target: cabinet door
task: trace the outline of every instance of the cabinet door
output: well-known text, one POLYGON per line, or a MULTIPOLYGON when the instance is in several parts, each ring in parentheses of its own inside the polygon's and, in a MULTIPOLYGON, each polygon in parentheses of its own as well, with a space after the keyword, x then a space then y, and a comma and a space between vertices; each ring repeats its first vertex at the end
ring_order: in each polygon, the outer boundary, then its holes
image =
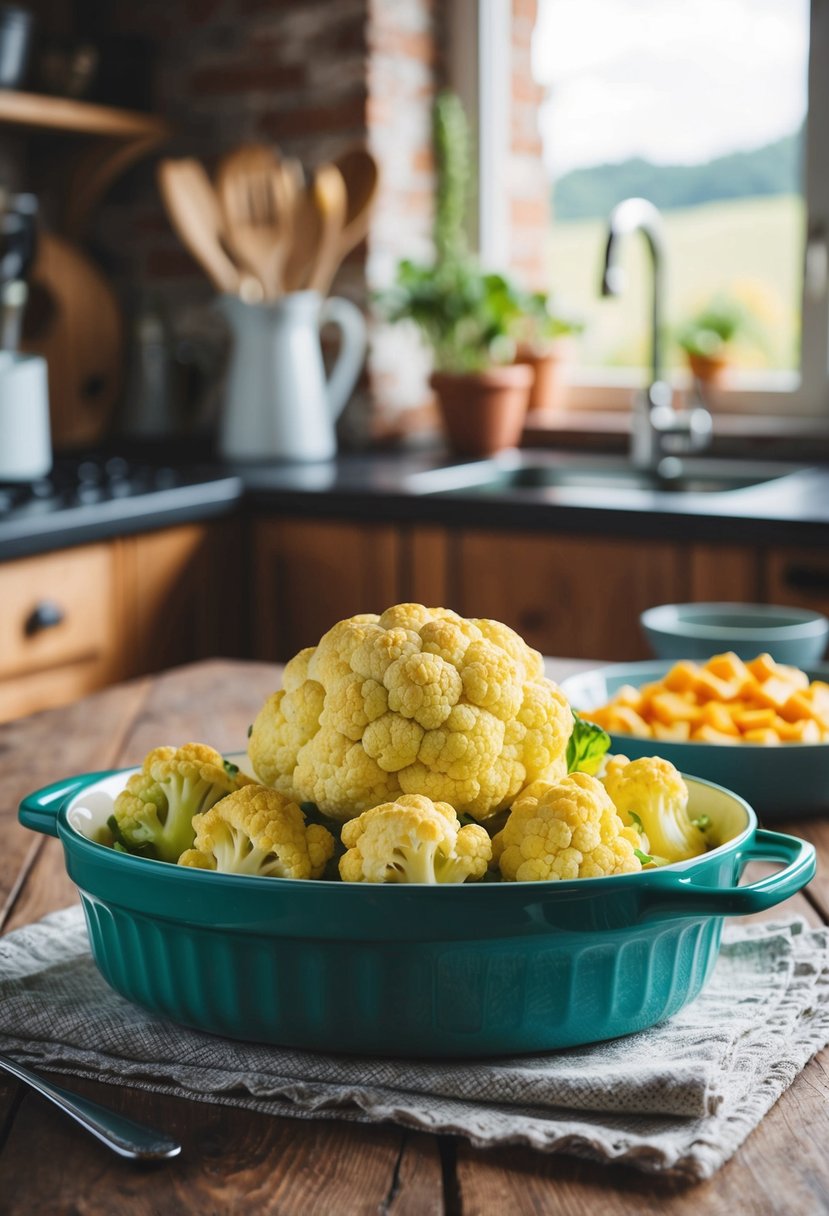
POLYGON ((229 656, 239 655, 243 599, 248 582, 239 526, 235 520, 178 526, 117 541, 119 581, 124 629, 123 675, 136 675, 216 655, 229 656))
POLYGON ((766 598, 769 603, 794 606, 810 609, 829 615, 829 549, 785 548, 768 552, 766 566, 766 598))
POLYGON ((649 606, 686 599, 689 585, 687 559, 681 547, 670 543, 486 531, 462 532, 457 539, 457 609, 464 615, 501 619, 519 632, 529 644, 548 655, 606 660, 626 660, 649 656, 638 626, 639 613, 649 606))
POLYGON ((109 545, 95 544, 55 553, 36 556, 0 564, 0 720, 60 705, 99 688, 117 676, 120 637, 117 616, 113 555, 109 545))
POLYGON ((762 601, 763 596, 762 554, 758 549, 745 546, 721 545, 692 545, 689 553, 691 584, 691 601, 698 602, 754 603, 762 601))
POLYGON ((256 657, 284 661, 304 647, 312 645, 338 620, 362 612, 380 612, 401 599, 401 547, 398 531, 390 525, 289 519, 260 520, 255 529, 254 634, 256 657))

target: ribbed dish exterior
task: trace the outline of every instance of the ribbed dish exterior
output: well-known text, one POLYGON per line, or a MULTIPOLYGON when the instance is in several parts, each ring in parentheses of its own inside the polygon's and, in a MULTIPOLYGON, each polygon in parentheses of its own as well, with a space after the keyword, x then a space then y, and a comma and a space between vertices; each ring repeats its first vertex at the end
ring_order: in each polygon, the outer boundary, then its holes
POLYGON ((530 939, 403 942, 303 940, 186 925, 125 910, 82 895, 93 955, 105 979, 128 999, 186 1025, 229 1037, 303 1048, 396 1056, 472 1056, 539 1051, 577 1045, 642 1030, 674 1013, 699 993, 717 958, 723 919, 710 917, 587 934, 557 931, 530 939))

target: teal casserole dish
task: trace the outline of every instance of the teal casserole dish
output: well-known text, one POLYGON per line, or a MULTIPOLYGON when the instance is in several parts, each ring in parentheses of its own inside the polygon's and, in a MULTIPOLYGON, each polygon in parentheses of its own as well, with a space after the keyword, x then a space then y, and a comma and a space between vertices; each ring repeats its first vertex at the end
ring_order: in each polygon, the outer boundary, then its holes
POLYGON ((377 885, 223 875, 120 854, 90 838, 111 810, 113 798, 132 771, 78 775, 25 797, 18 814, 24 826, 61 839, 68 873, 80 891, 93 957, 104 978, 126 998, 183 1024, 223 1036, 308 1049, 407 1057, 468 1057, 535 1052, 577 1045, 639 1031, 673 1014, 699 993, 717 959, 724 917, 763 911, 796 893, 816 872, 813 846, 790 835, 758 829, 755 813, 742 798, 709 782, 688 778, 692 813, 710 815, 721 843, 698 859, 636 874, 558 882, 446 885, 377 885), (737 885, 746 864, 754 860, 779 861, 785 868, 745 887, 737 885))

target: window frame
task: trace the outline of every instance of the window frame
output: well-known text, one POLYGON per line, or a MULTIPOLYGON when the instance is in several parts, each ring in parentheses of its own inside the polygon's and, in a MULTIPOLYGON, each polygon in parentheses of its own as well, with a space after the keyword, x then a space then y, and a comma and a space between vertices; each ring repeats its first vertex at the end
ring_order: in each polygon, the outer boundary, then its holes
MULTIPOLYGON (((712 393, 711 411, 727 414, 824 419, 829 411, 829 158, 824 135, 829 123, 829 0, 811 0, 803 193, 806 218, 801 303, 802 330, 800 371, 735 372, 727 385, 712 393)), ((478 187, 469 224, 471 243, 484 265, 496 270, 509 269, 510 234, 507 191, 503 188, 508 174, 511 98, 512 0, 454 0, 450 9, 448 71, 449 82, 464 102, 475 137, 478 187)), ((567 405, 574 411, 629 411, 632 391, 643 386, 641 369, 573 369, 567 405)), ((673 378, 678 389, 690 387, 690 376, 678 371, 673 378)))

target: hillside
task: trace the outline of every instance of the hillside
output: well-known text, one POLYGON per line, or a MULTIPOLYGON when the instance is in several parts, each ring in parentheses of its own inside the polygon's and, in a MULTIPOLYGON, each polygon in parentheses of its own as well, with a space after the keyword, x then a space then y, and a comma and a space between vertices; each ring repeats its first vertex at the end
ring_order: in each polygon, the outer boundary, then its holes
POLYGON ((633 195, 646 197, 661 209, 668 210, 728 199, 750 198, 799 193, 801 189, 801 161, 803 132, 799 131, 758 149, 726 155, 697 165, 661 165, 639 158, 574 170, 563 176, 553 187, 553 214, 557 220, 579 220, 605 217, 616 203, 633 195))

